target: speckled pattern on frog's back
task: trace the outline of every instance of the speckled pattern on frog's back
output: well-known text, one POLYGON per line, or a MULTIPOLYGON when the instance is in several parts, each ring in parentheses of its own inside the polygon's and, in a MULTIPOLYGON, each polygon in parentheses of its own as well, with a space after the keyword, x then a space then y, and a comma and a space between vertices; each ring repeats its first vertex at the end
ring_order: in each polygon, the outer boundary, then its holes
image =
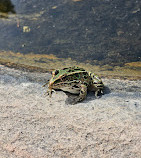
POLYGON ((50 83, 50 86, 54 89, 61 89, 61 90, 76 94, 79 94, 80 93, 81 85, 82 84, 83 84, 88 87, 91 85, 92 81, 91 77, 89 75, 86 71, 77 71, 73 72, 69 72, 71 73, 66 75, 66 77, 64 73, 61 77, 59 75, 59 79, 58 77, 54 82, 50 83))
POLYGON ((54 79, 54 85, 58 85, 62 83, 65 85, 65 82, 67 84, 75 82, 76 83, 80 82, 80 80, 82 84, 83 82, 85 85, 89 85, 90 82, 91 84, 91 79, 89 75, 86 71, 74 71, 76 72, 72 72, 65 74, 67 75, 63 74, 61 75, 63 76, 59 75, 58 79, 57 77, 55 81, 54 79))
MULTIPOLYGON (((61 70, 56 70, 53 72, 51 73, 56 75, 53 75, 53 76, 51 80, 51 82, 54 82, 60 78, 64 76, 70 76, 71 74, 71 76, 75 74, 83 74, 81 73, 86 72, 85 69, 76 67, 68 67, 70 68, 59 69, 61 70), (58 71, 58 74, 55 74, 56 71, 58 71)), ((79 78, 80 80, 80 77, 84 76, 82 75, 83 76, 79 75, 81 76, 75 75, 77 78, 78 76, 77 80, 79 78)))

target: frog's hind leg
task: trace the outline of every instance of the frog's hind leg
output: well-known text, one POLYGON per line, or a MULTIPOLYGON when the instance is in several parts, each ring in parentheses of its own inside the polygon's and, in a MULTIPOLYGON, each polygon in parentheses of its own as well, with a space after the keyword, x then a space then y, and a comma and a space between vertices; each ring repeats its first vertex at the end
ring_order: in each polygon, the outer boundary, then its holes
POLYGON ((80 93, 78 97, 75 101, 75 103, 79 102, 85 99, 87 95, 87 86, 83 84, 81 84, 80 87, 80 93))

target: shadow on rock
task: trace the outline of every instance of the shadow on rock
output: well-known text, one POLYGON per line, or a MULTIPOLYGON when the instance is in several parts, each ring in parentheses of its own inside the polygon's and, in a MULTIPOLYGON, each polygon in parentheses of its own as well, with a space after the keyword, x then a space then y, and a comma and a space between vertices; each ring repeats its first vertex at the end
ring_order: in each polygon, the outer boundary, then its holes
MULTIPOLYGON (((87 98, 85 99, 86 100, 80 101, 85 103, 90 101, 92 100, 99 99, 103 96, 103 95, 108 94, 111 92, 109 88, 107 87, 105 87, 103 91, 103 94, 99 93, 98 96, 99 97, 96 97, 94 92, 88 92, 87 98)), ((76 101, 78 97, 78 95, 72 94, 68 92, 65 92, 65 93, 68 97, 65 102, 66 104, 70 104, 74 105, 75 104, 80 102, 76 102, 76 101)))
POLYGON ((111 89, 110 91, 109 87, 106 87, 106 85, 103 91, 104 94, 108 94, 111 93, 111 89))

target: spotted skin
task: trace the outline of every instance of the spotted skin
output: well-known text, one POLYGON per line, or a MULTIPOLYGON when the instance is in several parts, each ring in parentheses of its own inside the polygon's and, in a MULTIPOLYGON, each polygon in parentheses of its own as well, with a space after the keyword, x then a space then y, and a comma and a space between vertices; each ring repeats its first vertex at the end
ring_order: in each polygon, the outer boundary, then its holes
MULTIPOLYGON (((53 91, 58 90, 62 90, 66 92, 68 92, 74 94, 78 94, 78 96, 76 100, 76 102, 79 102, 85 99, 87 95, 87 91, 94 91, 95 93, 96 98, 100 92, 101 93, 104 87, 104 86, 101 79, 95 74, 90 72, 85 71, 85 69, 77 67, 70 67, 68 68, 64 68, 59 70, 59 69, 52 72, 52 77, 49 82, 48 87, 47 95, 48 94, 51 98, 52 92, 53 91)), ((44 86, 45 86, 48 84, 46 83, 44 86)))

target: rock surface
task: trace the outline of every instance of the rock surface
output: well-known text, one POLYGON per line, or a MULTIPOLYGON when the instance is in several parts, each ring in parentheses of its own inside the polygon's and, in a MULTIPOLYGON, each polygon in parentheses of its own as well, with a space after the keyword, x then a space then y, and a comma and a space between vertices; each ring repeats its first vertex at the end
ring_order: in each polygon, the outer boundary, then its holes
POLYGON ((102 98, 96 99, 91 92, 85 101, 74 105, 66 104, 67 95, 60 91, 54 94, 50 100, 45 94, 46 88, 41 87, 49 77, 50 79, 50 75, 46 73, 37 73, 25 72, 4 67, 5 66, 0 66, 0 138, 0 158, 14 158, 18 157, 33 158, 93 158, 112 158, 141 158, 141 85, 141 81, 132 81, 111 79, 113 80, 103 79, 103 81, 108 88, 102 98))

